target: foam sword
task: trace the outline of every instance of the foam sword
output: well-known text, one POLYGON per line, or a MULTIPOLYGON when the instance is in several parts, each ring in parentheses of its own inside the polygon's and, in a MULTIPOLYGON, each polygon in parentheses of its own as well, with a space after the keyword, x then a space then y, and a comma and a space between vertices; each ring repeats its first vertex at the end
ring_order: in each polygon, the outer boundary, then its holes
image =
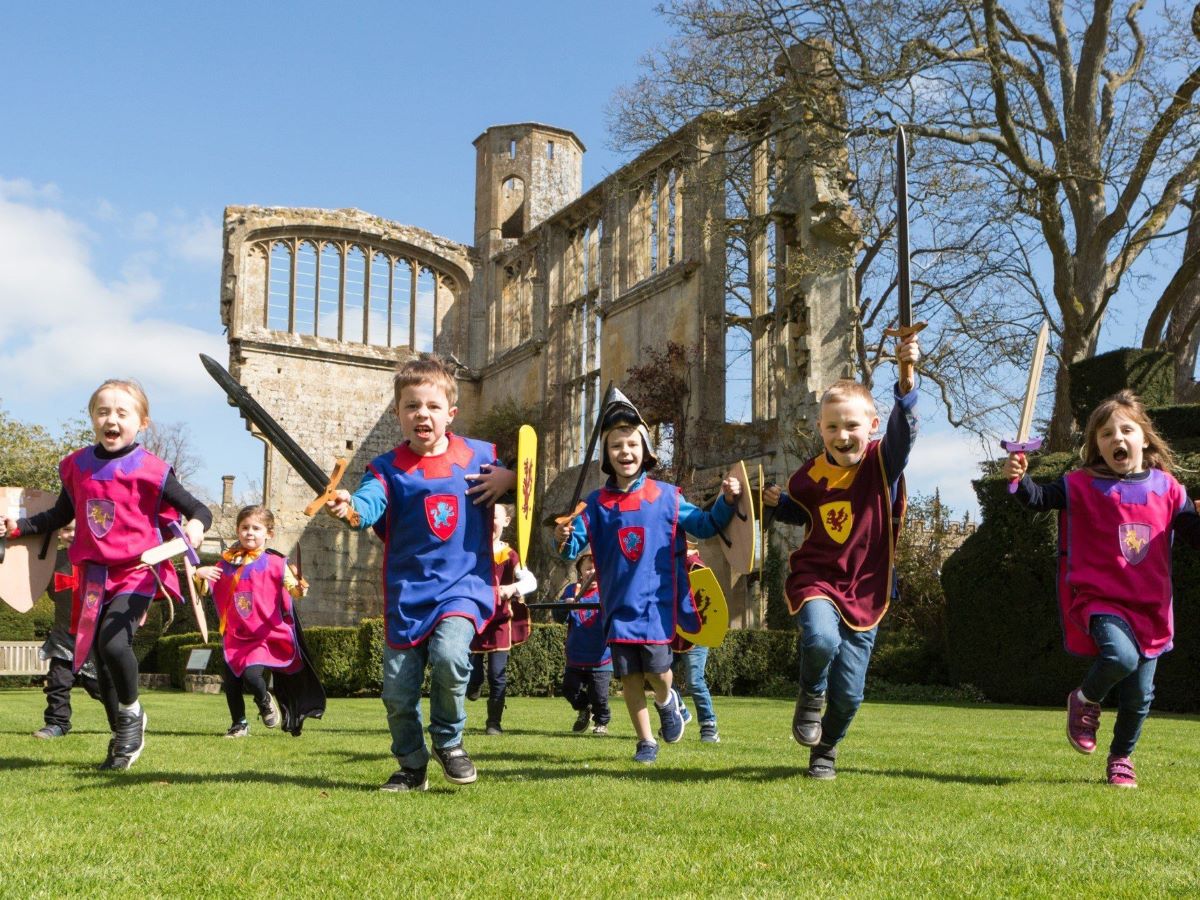
POLYGON ((208 644, 208 630, 206 616, 201 602, 195 591, 195 570, 200 562, 199 555, 188 539, 184 530, 178 521, 172 521, 167 525, 174 538, 147 550, 141 555, 140 562, 149 567, 165 596, 167 593, 155 569, 158 563, 179 555, 183 557, 187 585, 192 609, 204 643, 208 644))
MULTIPOLYGON (((1010 453, 1015 453, 1023 457, 1027 453, 1039 449, 1043 442, 1041 438, 1030 439, 1029 436, 1049 339, 1049 320, 1044 320, 1036 341, 1022 412, 1016 439, 1012 441, 1001 440, 1001 447, 1010 453)), ((1019 480, 1015 478, 1010 480, 1007 492, 1015 494, 1019 480)))
MULTIPOLYGON (((309 456, 299 446, 232 375, 214 360, 201 353, 200 358, 206 370, 223 390, 230 401, 250 423, 257 427, 266 440, 318 495, 303 511, 311 517, 328 501, 332 500, 347 467, 347 459, 337 457, 333 471, 329 475, 309 456)), ((359 516, 352 506, 346 520, 354 528, 359 524, 359 516)))
MULTIPOLYGON (((895 150, 895 181, 897 248, 897 287, 899 302, 899 316, 898 327, 885 329, 885 335, 902 339, 919 332, 927 326, 925 322, 912 322, 907 174, 906 147, 906 137, 902 127, 898 127, 895 150)), ((913 364, 901 361, 900 366, 900 384, 914 384, 913 364)))

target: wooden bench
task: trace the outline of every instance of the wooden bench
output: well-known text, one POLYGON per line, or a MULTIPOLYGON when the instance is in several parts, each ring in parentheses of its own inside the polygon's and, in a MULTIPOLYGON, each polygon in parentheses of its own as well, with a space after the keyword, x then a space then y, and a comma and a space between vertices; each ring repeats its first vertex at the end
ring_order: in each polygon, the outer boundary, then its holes
POLYGON ((48 674, 49 662, 40 658, 39 651, 43 643, 39 641, 0 641, 0 676, 35 676, 48 674))

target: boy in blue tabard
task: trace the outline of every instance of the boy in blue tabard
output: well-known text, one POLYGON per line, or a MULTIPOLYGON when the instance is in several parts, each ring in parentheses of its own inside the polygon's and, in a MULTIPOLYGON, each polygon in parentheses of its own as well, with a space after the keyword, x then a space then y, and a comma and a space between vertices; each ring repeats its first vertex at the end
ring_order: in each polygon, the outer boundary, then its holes
POLYGON ((693 633, 700 625, 685 569, 685 532, 700 538, 712 537, 730 521, 741 485, 733 478, 724 480, 721 493, 710 513, 687 502, 677 486, 647 478, 646 472, 658 464, 650 445, 649 430, 634 406, 618 391, 612 391, 601 413, 602 470, 610 476, 606 486, 588 496, 583 513, 557 527, 563 558, 572 559, 589 543, 593 551, 606 639, 612 650, 613 663, 638 740, 634 761, 649 764, 657 760, 658 745, 653 736, 644 691, 645 681, 653 688, 661 735, 667 744, 679 741, 689 715, 672 685, 670 644, 678 625, 693 633))
MULTIPOLYGON (((582 734, 592 723, 594 735, 607 736, 611 714, 609 703, 609 689, 613 671, 611 650, 605 640, 602 615, 599 609, 568 609, 555 612, 555 618, 567 625, 564 651, 566 663, 561 688, 562 695, 578 713, 571 730, 582 734)), ((578 581, 568 584, 558 599, 567 604, 598 602, 599 596, 592 552, 585 546, 575 560, 578 581)))
POLYGON ((405 441, 399 447, 372 460, 355 494, 340 490, 328 504, 330 513, 345 520, 353 509, 360 517, 359 528, 373 527, 384 543, 385 637, 382 697, 392 738, 391 750, 401 766, 381 789, 396 792, 427 790, 428 751, 422 730, 420 703, 425 666, 431 669, 429 730, 433 754, 450 782, 466 785, 477 780, 476 768, 463 746, 466 689, 471 670, 469 644, 494 616, 497 604, 492 551, 492 504, 515 485, 515 474, 497 463, 494 445, 447 432, 456 414, 457 384, 438 357, 424 356, 402 365, 395 378, 396 412, 405 441))
MULTIPOLYGON (((915 375, 903 376, 894 389, 895 402, 882 440, 870 440, 880 423, 872 394, 864 385, 850 380, 836 381, 821 397, 819 425, 824 451, 800 467, 789 479, 785 495, 777 485, 764 491, 764 504, 775 507, 775 521, 808 526, 802 545, 791 554, 785 589, 790 612, 796 614, 801 632, 800 691, 793 718, 793 735, 800 744, 811 748, 807 776, 825 780, 834 779, 838 749, 863 699, 867 668, 879 625, 895 592, 893 561, 905 503, 903 473, 917 432, 915 375)), ((898 361, 915 367, 920 355, 915 333, 904 338, 897 348, 898 361)))

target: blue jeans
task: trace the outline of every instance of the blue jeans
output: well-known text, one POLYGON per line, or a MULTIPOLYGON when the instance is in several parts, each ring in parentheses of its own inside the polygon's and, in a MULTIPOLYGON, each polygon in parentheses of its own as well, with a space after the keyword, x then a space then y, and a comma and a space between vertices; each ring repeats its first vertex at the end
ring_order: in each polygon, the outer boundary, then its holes
POLYGON ((826 708, 822 720, 822 744, 833 746, 843 739, 863 699, 867 668, 877 633, 875 628, 865 631, 855 631, 845 624, 832 602, 814 598, 802 605, 798 618, 801 633, 800 685, 809 694, 826 694, 826 708))
POLYGON ((465 692, 471 668, 469 646, 475 633, 472 622, 467 618, 455 616, 442 619, 427 639, 416 647, 400 650, 384 645, 382 699, 386 710, 392 741, 391 751, 403 767, 418 768, 425 766, 430 756, 423 737, 420 705, 422 684, 426 665, 431 669, 429 733, 434 746, 440 750, 461 744, 466 721, 465 692))
POLYGON ((680 655, 683 662, 686 687, 694 700, 698 721, 702 723, 716 721, 711 695, 705 677, 705 670, 710 648, 696 645, 689 651, 680 655))
POLYGON ((1100 704, 1112 692, 1117 706, 1117 712, 1110 752, 1114 756, 1129 756, 1134 749, 1149 711, 1154 692, 1154 676, 1158 660, 1142 657, 1136 640, 1128 624, 1118 616, 1103 614, 1091 616, 1089 630, 1101 653, 1089 670, 1080 688, 1086 699, 1100 704))

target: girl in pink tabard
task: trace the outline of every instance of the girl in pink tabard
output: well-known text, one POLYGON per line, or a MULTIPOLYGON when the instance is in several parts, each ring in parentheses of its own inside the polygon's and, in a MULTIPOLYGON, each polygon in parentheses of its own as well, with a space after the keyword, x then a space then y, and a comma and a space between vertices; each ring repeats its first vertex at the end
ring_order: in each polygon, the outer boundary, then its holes
POLYGON ((1118 708, 1107 763, 1107 782, 1116 787, 1138 786, 1131 756, 1150 708, 1157 657, 1172 648, 1173 630, 1171 575, 1172 533, 1179 533, 1190 545, 1200 548, 1200 517, 1182 486, 1171 474, 1173 454, 1152 424, 1141 401, 1131 391, 1123 391, 1099 404, 1086 423, 1082 467, 1042 486, 1027 478, 1024 454, 1010 454, 1003 471, 1008 479, 1020 478, 1016 498, 1033 510, 1060 510, 1059 535, 1060 551, 1059 602, 1066 649, 1072 654, 1096 658, 1079 688, 1068 694, 1067 737, 1073 748, 1084 754, 1094 753, 1102 703, 1110 695, 1118 708))
POLYGON ((280 724, 280 712, 266 685, 265 672, 269 669, 291 674, 303 667, 292 601, 305 595, 307 584, 295 577, 284 556, 266 547, 267 541, 274 536, 274 515, 263 506, 253 505, 239 510, 236 522, 239 543, 224 552, 218 564, 197 569, 196 577, 211 589, 219 616, 226 664, 224 687, 232 723, 225 736, 231 738, 247 737, 249 730, 243 693, 247 688, 253 696, 263 723, 269 729, 280 724))
POLYGON ((100 690, 117 706, 116 726, 101 769, 128 769, 143 751, 147 717, 138 698, 138 663, 131 644, 153 598, 161 592, 179 601, 179 582, 170 560, 148 568, 139 562, 143 552, 165 541, 167 524, 183 515, 188 541, 198 547, 213 518, 209 510, 181 486, 170 466, 137 443, 138 433, 149 426, 149 403, 137 381, 108 379, 93 393, 87 406, 97 443, 68 455, 58 466, 62 489, 54 508, 32 517, 0 522, 0 536, 54 532, 75 518, 79 521, 68 554, 81 577, 74 662, 77 671, 95 647, 100 690))

